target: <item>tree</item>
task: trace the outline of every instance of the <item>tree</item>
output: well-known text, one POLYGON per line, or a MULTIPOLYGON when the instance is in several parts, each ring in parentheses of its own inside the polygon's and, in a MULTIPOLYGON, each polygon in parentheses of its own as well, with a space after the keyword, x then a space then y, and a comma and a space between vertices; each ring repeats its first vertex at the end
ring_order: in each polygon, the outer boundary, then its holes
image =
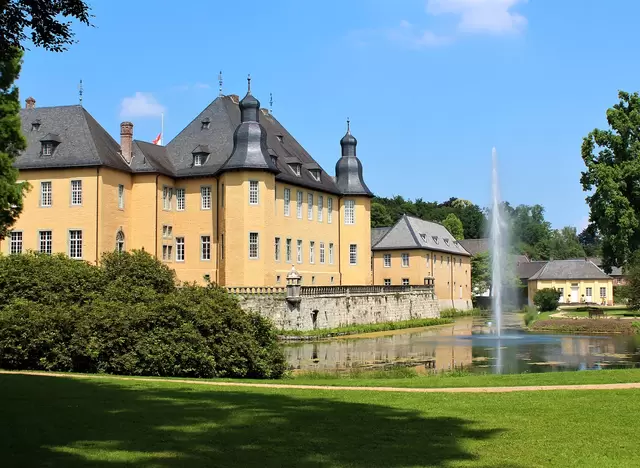
POLYGON ((378 227, 383 227, 392 226, 395 222, 389 213, 389 212, 385 205, 374 201, 371 205, 371 227, 375 228, 378 227))
POLYGON ((618 95, 620 101, 606 112, 609 130, 595 129, 584 138, 582 145, 582 157, 587 169, 582 174, 580 180, 584 190, 592 193, 586 199, 589 205, 591 225, 602 237, 602 264, 605 271, 611 273, 611 266, 624 266, 631 258, 632 253, 640 248, 640 134, 640 96, 636 93, 630 94, 621 90, 618 95))
POLYGON ((23 43, 28 39, 37 47, 42 47, 49 51, 60 52, 66 50, 68 45, 75 43, 74 34, 71 28, 72 23, 64 19, 74 19, 90 27, 90 8, 84 0, 0 0, 0 60, 6 60, 13 55, 11 51, 15 48, 24 49, 23 43))
POLYGON ((451 213, 444 219, 443 224, 456 240, 460 240, 464 239, 464 232, 463 225, 459 218, 455 214, 451 213))
POLYGON ((491 288, 491 270, 489 256, 489 252, 480 252, 471 258, 471 282, 472 294, 474 295, 482 294, 491 288))
POLYGON ((629 307, 634 310, 640 309, 640 252, 636 252, 629 264, 625 269, 625 274, 627 277, 627 284, 623 290, 623 294, 627 299, 629 307))
POLYGON ((553 288, 545 288, 537 291, 534 296, 533 301, 537 308, 542 312, 554 311, 558 308, 559 300, 561 293, 557 290, 553 288))
POLYGON ((590 257, 597 256, 601 256, 602 245, 602 241, 594 225, 592 224, 586 228, 578 235, 578 239, 584 250, 586 256, 590 257))
POLYGON ((585 251, 579 241, 575 227, 565 227, 560 230, 556 230, 552 232, 549 244, 550 258, 555 259, 559 259, 582 258, 586 256, 585 251))
POLYGON ((13 165, 20 152, 26 149, 27 143, 21 132, 21 122, 19 114, 20 106, 18 88, 12 85, 20 74, 22 51, 12 47, 12 56, 4 60, 0 59, 0 239, 4 238, 22 210, 23 205, 22 200, 24 194, 28 188, 28 183, 17 183, 18 172, 13 165))

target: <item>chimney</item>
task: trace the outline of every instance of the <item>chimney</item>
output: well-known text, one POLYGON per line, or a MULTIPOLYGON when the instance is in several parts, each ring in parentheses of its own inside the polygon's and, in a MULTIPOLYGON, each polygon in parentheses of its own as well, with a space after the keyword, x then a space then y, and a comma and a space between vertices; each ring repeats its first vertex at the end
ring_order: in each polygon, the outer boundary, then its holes
POLYGON ((26 104, 26 109, 33 109, 35 108, 35 104, 36 102, 34 98, 30 96, 25 100, 26 104))
POLYGON ((121 126, 121 133, 120 131, 121 140, 120 144, 121 148, 121 152, 122 156, 129 165, 132 159, 132 152, 133 130, 133 123, 129 122, 122 122, 120 126, 121 126))

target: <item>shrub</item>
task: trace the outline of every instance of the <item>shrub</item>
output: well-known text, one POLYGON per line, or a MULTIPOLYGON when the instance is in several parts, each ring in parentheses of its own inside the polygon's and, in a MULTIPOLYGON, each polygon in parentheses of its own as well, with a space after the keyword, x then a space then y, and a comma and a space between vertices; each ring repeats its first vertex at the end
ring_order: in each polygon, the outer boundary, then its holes
POLYGON ((84 261, 73 260, 62 254, 50 255, 30 252, 20 255, 0 256, 0 305, 7 304, 16 299, 23 299, 43 304, 83 304, 91 301, 93 297, 101 292, 104 286, 104 279, 100 270, 84 261))
POLYGON ((623 285, 616 285, 618 286, 613 286, 613 290, 614 302, 616 304, 626 304, 629 298, 629 286, 623 285))
POLYGON ((552 311, 556 310, 558 306, 559 300, 561 293, 557 290, 553 288, 545 288, 537 291, 534 296, 533 301, 539 311, 543 312, 552 311))
POLYGON ((539 314, 538 310, 534 307, 529 306, 525 306, 523 310, 524 314, 524 321, 526 326, 528 326, 534 322, 537 318, 539 314))
POLYGON ((111 252, 103 254, 100 264, 102 270, 106 281, 111 282, 120 280, 130 285, 134 285, 138 287, 148 287, 159 293, 169 293, 174 291, 176 286, 175 272, 157 259, 148 253, 140 250, 135 250, 131 252, 111 252))
POLYGON ((636 334, 640 334, 640 321, 634 321, 632 324, 632 328, 633 328, 636 334))

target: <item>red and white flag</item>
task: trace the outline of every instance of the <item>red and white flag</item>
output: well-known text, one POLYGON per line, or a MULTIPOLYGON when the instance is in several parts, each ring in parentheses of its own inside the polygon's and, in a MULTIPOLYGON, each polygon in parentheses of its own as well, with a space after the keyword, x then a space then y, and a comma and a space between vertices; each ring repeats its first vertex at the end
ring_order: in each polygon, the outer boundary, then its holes
POLYGON ((162 133, 159 133, 155 139, 151 142, 155 145, 161 145, 162 143, 162 133))

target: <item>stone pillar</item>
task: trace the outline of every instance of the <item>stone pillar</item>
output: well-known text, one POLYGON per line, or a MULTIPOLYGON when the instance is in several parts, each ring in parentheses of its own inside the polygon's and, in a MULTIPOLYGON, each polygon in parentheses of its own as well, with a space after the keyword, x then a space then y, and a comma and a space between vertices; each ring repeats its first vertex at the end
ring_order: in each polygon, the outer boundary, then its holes
POLYGON ((133 130, 133 123, 129 122, 122 122, 120 126, 121 126, 121 133, 120 131, 121 140, 120 144, 121 148, 121 152, 122 156, 129 165, 132 159, 132 152, 133 130))
POLYGON ((287 276, 287 301, 291 303, 297 304, 301 301, 301 297, 300 293, 301 289, 301 277, 293 265, 290 272, 287 276))

